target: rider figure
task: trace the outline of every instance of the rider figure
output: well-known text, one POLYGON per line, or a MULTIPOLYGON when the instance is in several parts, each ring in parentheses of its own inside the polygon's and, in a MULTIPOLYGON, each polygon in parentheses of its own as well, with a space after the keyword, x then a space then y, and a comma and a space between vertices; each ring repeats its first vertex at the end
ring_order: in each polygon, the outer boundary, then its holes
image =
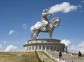
POLYGON ((42 13, 41 22, 43 23, 43 27, 45 27, 45 29, 46 29, 49 23, 49 19, 51 14, 49 12, 48 14, 48 9, 44 9, 42 13))

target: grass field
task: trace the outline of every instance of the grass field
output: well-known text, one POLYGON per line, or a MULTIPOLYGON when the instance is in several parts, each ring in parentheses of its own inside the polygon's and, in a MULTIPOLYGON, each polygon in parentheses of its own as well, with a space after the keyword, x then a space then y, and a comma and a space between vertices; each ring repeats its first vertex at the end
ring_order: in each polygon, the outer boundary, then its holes
MULTIPOLYGON (((57 62, 51 59, 47 54, 45 54, 44 52, 40 52, 40 51, 38 51, 36 52, 36 51, 31 51, 31 52, 0 52, 0 62, 43 62, 41 61, 42 60, 46 62, 49 62, 52 61, 57 62), (39 57, 38 57, 39 54, 39 57), (41 57, 39 58, 39 57, 41 57), (41 60, 40 59, 41 58, 41 60)), ((70 57, 63 58, 67 60, 67 62, 71 62, 73 60, 74 62, 84 62, 84 55, 82 57, 79 58, 74 56, 70 58, 70 57)))
POLYGON ((41 62, 37 54, 35 53, 37 52, 0 52, 0 62, 41 62))

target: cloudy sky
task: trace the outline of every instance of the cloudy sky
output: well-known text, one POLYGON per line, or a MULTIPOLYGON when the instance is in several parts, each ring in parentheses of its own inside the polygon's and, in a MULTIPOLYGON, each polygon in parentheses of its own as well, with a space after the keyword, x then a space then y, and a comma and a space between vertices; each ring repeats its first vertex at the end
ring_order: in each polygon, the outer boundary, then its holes
MULTIPOLYGON (((40 21, 41 14, 43 9, 50 8, 50 13, 54 13, 53 14, 51 18, 55 17, 59 17, 61 18, 61 22, 59 27, 58 28, 54 30, 53 37, 54 39, 58 39, 62 40, 62 43, 66 43, 64 44, 68 45, 70 51, 74 51, 73 50, 77 51, 81 50, 80 51, 84 52, 84 0, 72 0, 74 1, 70 0, 0 0, 0 51, 9 51, 17 49, 15 50, 21 50, 23 49, 23 45, 27 40, 31 39, 31 34, 30 27, 36 23, 38 21, 40 21)), ((39 36, 39 38, 44 38, 48 38, 48 34, 44 33, 40 33, 39 36), (45 34, 45 37, 44 36, 45 34)))

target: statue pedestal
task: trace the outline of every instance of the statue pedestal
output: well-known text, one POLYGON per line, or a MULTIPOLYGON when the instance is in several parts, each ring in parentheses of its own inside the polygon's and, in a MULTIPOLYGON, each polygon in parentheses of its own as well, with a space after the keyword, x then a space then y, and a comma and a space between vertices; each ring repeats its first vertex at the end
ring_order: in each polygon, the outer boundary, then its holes
POLYGON ((41 51, 60 51, 64 52, 65 45, 61 43, 60 44, 61 40, 55 39, 35 39, 33 40, 29 40, 26 42, 27 43, 23 45, 27 51, 32 51, 36 50, 41 51))

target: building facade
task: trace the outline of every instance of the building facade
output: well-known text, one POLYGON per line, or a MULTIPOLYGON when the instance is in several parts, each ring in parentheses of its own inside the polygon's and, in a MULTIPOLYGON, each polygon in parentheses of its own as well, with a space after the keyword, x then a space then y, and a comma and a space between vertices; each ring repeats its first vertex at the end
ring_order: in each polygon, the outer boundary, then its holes
POLYGON ((57 39, 34 39, 36 40, 31 40, 27 41, 25 45, 24 46, 27 52, 28 51, 35 51, 33 50, 42 51, 60 51, 64 52, 65 50, 65 45, 59 42, 61 41, 57 39))

